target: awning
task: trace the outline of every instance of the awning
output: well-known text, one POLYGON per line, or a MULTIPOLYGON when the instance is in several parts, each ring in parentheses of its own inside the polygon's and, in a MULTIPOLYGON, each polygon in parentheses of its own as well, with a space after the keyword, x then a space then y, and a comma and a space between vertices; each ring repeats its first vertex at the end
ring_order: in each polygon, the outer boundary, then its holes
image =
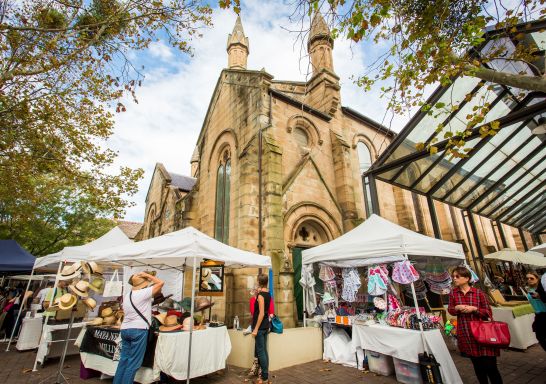
POLYGON ((32 271, 36 258, 23 248, 14 240, 0 240, 0 272, 32 271))
POLYGON ((508 248, 506 248, 501 250, 484 256, 485 260, 495 260, 511 262, 535 266, 542 267, 546 266, 546 257, 536 252, 526 252, 526 253, 508 248))
MULTIPOLYGON (((526 91, 502 85, 485 82, 475 77, 457 77, 451 85, 438 88, 429 99, 428 103, 435 106, 428 112, 422 110, 416 114, 386 150, 372 166, 367 173, 378 179, 427 196, 434 199, 532 233, 541 233, 546 227, 546 136, 535 129, 546 121, 546 94, 526 91), (462 158, 450 157, 446 150, 451 134, 455 136, 466 129, 468 115, 472 115, 478 106, 489 104, 489 109, 480 125, 476 126, 466 140, 465 146, 468 150, 468 157, 462 158), (479 129, 494 121, 500 122, 497 135, 484 137, 479 129), (438 148, 438 153, 431 155, 425 147, 430 144, 438 148), (439 134, 436 130, 441 123, 446 128, 439 134), (458 109, 451 108, 458 105, 458 109)), ((540 50, 546 49, 546 22, 540 21, 519 26, 527 41, 537 44, 540 50)), ((491 68, 509 72, 535 74, 535 68, 526 64, 498 59, 488 64, 491 68)), ((501 44, 509 50, 514 49, 519 42, 505 38, 487 40, 481 48, 481 52, 495 48, 501 44)))

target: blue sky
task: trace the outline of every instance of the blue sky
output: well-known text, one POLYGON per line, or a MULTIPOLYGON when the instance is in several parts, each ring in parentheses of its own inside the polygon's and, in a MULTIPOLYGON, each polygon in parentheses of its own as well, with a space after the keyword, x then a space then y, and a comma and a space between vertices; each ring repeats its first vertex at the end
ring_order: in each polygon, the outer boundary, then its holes
MULTIPOLYGON (((138 104, 126 100, 127 112, 116 114, 115 132, 106 145, 119 153, 116 164, 143 168, 146 174, 139 184, 139 193, 131 198, 136 205, 128 209, 125 220, 143 221, 146 195, 154 167, 157 162, 163 163, 169 172, 190 175, 190 160, 212 93, 221 70, 227 66, 226 40, 235 23, 236 15, 230 10, 215 9, 213 15, 213 27, 203 31, 203 37, 193 42, 194 53, 193 57, 182 54, 161 41, 153 44, 148 50, 131 57, 138 66, 144 65, 145 80, 138 90, 138 104)), ((307 52, 301 49, 301 41, 297 41, 297 34, 286 31, 299 29, 297 24, 291 24, 289 17, 292 12, 291 3, 284 1, 244 0, 241 15, 245 32, 250 41, 249 69, 259 70, 263 68, 277 79, 306 81, 309 77, 307 52)), ((395 118, 391 123, 391 115, 385 116, 385 100, 380 98, 379 86, 366 94, 354 85, 351 76, 361 73, 367 63, 371 63, 376 56, 379 48, 368 43, 352 47, 348 40, 337 40, 333 51, 335 72, 341 77, 342 103, 398 131, 409 116, 395 118)))

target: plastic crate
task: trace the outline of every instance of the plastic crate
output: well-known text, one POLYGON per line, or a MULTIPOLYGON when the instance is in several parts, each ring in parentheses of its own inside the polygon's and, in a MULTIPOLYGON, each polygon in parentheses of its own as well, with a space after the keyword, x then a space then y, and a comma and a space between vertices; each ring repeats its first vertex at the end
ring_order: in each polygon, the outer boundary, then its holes
POLYGON ((423 383, 419 364, 408 361, 393 358, 397 381, 404 384, 421 384, 423 383))
POLYGON ((389 376, 394 374, 394 365, 392 357, 387 355, 382 354, 374 351, 366 350, 366 356, 368 361, 369 371, 385 376, 389 376))

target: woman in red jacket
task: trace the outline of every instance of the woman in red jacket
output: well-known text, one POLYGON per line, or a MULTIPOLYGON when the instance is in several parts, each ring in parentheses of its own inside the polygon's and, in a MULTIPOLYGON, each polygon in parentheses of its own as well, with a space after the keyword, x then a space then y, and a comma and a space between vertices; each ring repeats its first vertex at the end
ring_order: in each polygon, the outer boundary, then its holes
POLYGON ((452 275, 455 287, 450 295, 448 311, 451 315, 457 316, 457 340, 459 349, 462 355, 471 359, 476 375, 480 384, 502 384, 502 379, 497 366, 497 358, 500 354, 500 349, 479 345, 473 336, 470 327, 470 322, 476 320, 483 320, 492 319, 492 311, 485 295, 482 291, 470 285, 471 273, 466 267, 457 267, 452 271, 452 275))

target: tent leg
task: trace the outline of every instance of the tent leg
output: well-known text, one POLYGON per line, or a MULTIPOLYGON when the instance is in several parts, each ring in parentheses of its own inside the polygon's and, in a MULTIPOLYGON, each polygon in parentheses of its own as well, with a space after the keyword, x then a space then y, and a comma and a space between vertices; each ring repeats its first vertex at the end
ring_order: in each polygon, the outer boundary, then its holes
POLYGON ((191 313, 190 328, 189 340, 188 353, 187 376, 186 383, 189 384, 190 382, 190 378, 191 356, 192 342, 193 328, 194 310, 195 310, 194 306, 195 302, 195 294, 196 272, 196 261, 194 260, 192 275, 192 285, 191 292, 192 290, 191 308, 190 315, 191 313))
MULTIPOLYGON (((416 309, 416 313, 418 320, 421 337, 423 345, 423 349, 425 352, 427 351, 425 338, 424 331, 421 319, 421 314, 419 310, 419 307, 416 294, 414 283, 412 281, 411 286, 412 293, 415 309, 416 309)), ((405 255, 405 256, 407 260, 407 255, 405 255)))
MULTIPOLYGON (((59 278, 62 266, 65 263, 61 262, 60 261, 58 268, 53 289, 53 293, 52 298, 50 304, 51 302, 52 304, 55 299, 57 286, 58 286, 59 278)), ((40 332, 39 345, 41 343, 43 335, 43 331, 48 322, 49 316, 45 316, 45 321, 42 327, 41 334, 40 332)), ((37 353, 35 360, 33 368, 33 372, 37 371, 38 358, 38 354, 37 353)))
MULTIPOLYGON (((303 327, 306 328, 307 316, 306 317, 307 309, 307 295, 308 293, 306 288, 304 286, 303 293, 303 327)), ((304 267, 305 266, 302 266, 302 270, 304 267)))
POLYGON ((34 268, 33 268, 28 282, 27 285, 25 292, 20 300, 20 306, 17 317, 12 330, 10 338, 7 345, 6 352, 8 352, 12 341, 14 337, 21 315, 21 314, 26 303, 23 301, 26 296, 26 294, 29 290, 30 285, 32 281, 32 278, 34 274, 34 268))

